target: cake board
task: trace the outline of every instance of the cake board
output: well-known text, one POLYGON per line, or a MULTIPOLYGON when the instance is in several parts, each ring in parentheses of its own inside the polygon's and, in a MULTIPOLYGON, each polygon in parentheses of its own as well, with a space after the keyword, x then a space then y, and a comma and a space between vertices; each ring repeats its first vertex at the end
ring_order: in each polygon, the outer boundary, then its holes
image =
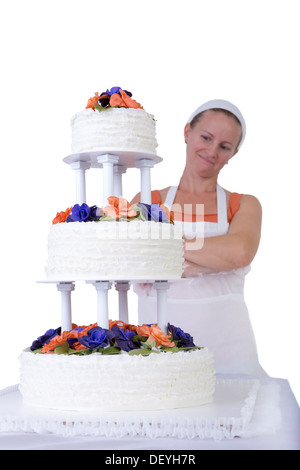
POLYGON ((23 432, 43 434, 54 434, 67 437, 72 436, 103 436, 107 438, 142 437, 152 439, 169 437, 181 439, 211 439, 215 440, 232 439, 236 437, 244 438, 262 435, 272 435, 279 429, 281 417, 278 405, 279 397, 279 385, 271 381, 260 381, 256 379, 231 379, 217 378, 214 402, 195 408, 186 408, 162 411, 149 411, 99 412, 95 411, 83 412, 60 411, 31 407, 23 405, 21 395, 18 389, 18 385, 0 391, 0 432, 23 432))

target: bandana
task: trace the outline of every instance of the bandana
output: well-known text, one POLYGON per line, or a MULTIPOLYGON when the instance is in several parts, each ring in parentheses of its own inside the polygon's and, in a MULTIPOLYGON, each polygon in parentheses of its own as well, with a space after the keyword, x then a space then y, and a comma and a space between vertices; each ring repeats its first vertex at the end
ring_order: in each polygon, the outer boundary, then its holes
POLYGON ((246 124, 242 114, 238 108, 233 104, 227 101, 223 100, 210 100, 199 107, 194 111, 186 123, 190 123, 194 118, 196 116, 202 112, 212 109, 216 108, 223 109, 229 111, 236 116, 240 123, 242 128, 242 137, 240 142, 238 146, 238 150, 240 148, 245 138, 246 132, 246 124))

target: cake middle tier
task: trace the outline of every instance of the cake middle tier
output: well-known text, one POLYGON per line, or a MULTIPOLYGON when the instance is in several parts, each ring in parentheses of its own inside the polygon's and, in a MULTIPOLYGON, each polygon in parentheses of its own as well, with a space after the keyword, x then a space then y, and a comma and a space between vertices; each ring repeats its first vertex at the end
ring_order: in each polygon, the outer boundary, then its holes
POLYGON ((172 224, 158 223, 151 221, 134 221, 128 222, 122 221, 110 222, 83 222, 63 223, 52 225, 48 238, 48 258, 46 268, 46 275, 48 280, 63 281, 90 280, 154 279, 176 279, 182 277, 184 256, 182 234, 181 229, 172 224))

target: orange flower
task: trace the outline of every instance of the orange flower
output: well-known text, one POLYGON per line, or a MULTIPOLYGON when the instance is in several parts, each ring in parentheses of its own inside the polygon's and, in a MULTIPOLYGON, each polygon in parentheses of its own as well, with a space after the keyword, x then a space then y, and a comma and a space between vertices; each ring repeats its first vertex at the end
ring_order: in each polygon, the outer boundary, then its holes
POLYGON ((72 349, 74 349, 78 351, 85 350, 83 349, 88 349, 87 347, 78 342, 77 342, 73 344, 72 349))
POLYGON ((143 107, 137 102, 127 95, 124 91, 120 89, 119 91, 121 95, 121 96, 117 93, 112 94, 110 100, 110 106, 113 107, 117 106, 122 107, 138 109, 138 108, 143 109, 143 107))
POLYGON ((118 326, 121 330, 121 328, 125 331, 127 330, 132 331, 136 331, 136 329, 135 325, 128 324, 122 321, 118 320, 113 320, 115 321, 109 320, 109 329, 110 331, 113 326, 118 326))
POLYGON ((56 214, 56 217, 53 219, 52 224, 62 223, 66 221, 68 217, 71 213, 72 209, 72 207, 68 208, 67 207, 66 211, 62 211, 56 214))
POLYGON ((137 213, 132 207, 127 200, 126 200, 122 198, 118 198, 113 196, 108 198, 108 201, 110 205, 105 207, 104 209, 104 213, 114 218, 118 218, 121 216, 130 218, 134 217, 138 214, 137 213))
POLYGON ((78 337, 83 336, 85 336, 90 329, 98 325, 97 324, 97 323, 85 327, 84 326, 82 331, 75 330, 74 328, 79 328, 76 324, 72 324, 72 330, 70 331, 65 331, 60 335, 55 336, 49 343, 44 345, 41 351, 43 353, 48 353, 54 351, 56 347, 60 345, 64 345, 66 341, 70 338, 78 339, 78 337))
POLYGON ((97 323, 93 323, 95 324, 92 324, 88 326, 84 326, 81 328, 85 328, 82 331, 78 332, 78 337, 85 336, 86 336, 88 332, 90 329, 95 327, 99 325, 97 323))
POLYGON ((57 346, 62 345, 64 345, 66 341, 70 338, 74 338, 78 339, 78 331, 72 331, 66 331, 64 332, 60 335, 55 336, 49 343, 44 345, 41 351, 43 353, 47 353, 54 350, 57 346))
POLYGON ((136 330, 138 334, 145 337, 149 337, 151 333, 150 330, 150 326, 146 324, 144 324, 140 326, 137 326, 136 330))
POLYGON ((99 94, 97 91, 94 96, 94 97, 89 98, 86 108, 86 109, 91 108, 94 110, 95 110, 94 104, 97 104, 99 99, 99 94))
POLYGON ((151 325, 150 330, 149 342, 151 343, 154 339, 156 342, 156 346, 163 345, 169 347, 174 347, 175 343, 170 341, 170 339, 171 335, 167 335, 163 333, 161 329, 156 325, 151 325))

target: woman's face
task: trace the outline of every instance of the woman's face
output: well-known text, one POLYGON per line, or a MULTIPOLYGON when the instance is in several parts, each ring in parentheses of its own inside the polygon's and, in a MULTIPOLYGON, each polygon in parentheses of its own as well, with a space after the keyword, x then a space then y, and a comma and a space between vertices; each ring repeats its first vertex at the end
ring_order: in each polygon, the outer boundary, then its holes
POLYGON ((193 127, 187 124, 184 131, 184 134, 187 146, 187 164, 191 165, 193 170, 203 177, 216 176, 227 162, 237 153, 237 149, 241 136, 241 127, 237 121, 232 117, 220 112, 209 110, 204 112, 193 127))

